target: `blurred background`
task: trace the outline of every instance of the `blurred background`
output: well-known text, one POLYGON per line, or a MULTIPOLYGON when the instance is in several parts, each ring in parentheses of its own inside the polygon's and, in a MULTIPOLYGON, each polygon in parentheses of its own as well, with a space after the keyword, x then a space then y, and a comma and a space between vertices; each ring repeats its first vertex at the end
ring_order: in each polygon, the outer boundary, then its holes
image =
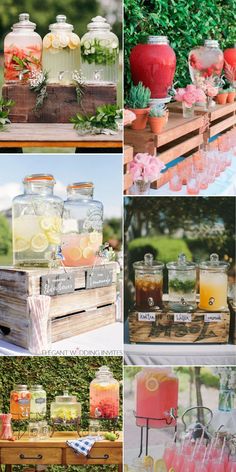
MULTIPOLYGON (((152 253, 155 259, 164 262, 175 261, 180 253, 186 253, 187 259, 197 262, 204 260, 209 260, 210 253, 218 253, 221 260, 226 260, 230 265, 229 274, 229 286, 233 286, 235 282, 235 223, 234 219, 235 211, 235 199, 230 197, 160 197, 130 197, 125 199, 124 230, 125 258, 125 315, 134 302, 134 279, 133 262, 143 260, 145 253, 152 253)), ((167 293, 167 269, 164 269, 164 293, 167 293)))
POLYGON ((77 181, 91 181, 95 184, 94 195, 94 199, 99 200, 104 204, 104 242, 109 241, 114 250, 119 251, 121 248, 122 228, 121 230, 122 207, 121 203, 122 187, 122 181, 121 156, 117 154, 101 156, 91 155, 78 156, 48 155, 42 159, 40 155, 22 157, 11 155, 5 156, 0 154, 0 166, 1 170, 0 179, 0 265, 12 265, 12 237, 11 233, 12 199, 16 196, 23 193, 22 179, 27 175, 37 173, 49 173, 54 175, 56 182, 54 193, 65 200, 66 196, 66 186, 70 183, 77 181))

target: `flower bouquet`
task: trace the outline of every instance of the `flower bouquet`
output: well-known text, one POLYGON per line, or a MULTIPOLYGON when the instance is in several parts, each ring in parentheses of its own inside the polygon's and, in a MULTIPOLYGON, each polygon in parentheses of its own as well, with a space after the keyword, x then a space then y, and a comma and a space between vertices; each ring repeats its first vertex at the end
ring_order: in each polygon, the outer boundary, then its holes
POLYGON ((165 168, 164 163, 157 157, 150 155, 147 153, 139 153, 134 156, 133 162, 132 160, 129 170, 132 176, 133 182, 133 195, 145 195, 149 194, 151 182, 155 181, 159 178, 161 170, 165 168))
POLYGON ((185 88, 181 88, 177 89, 177 90, 174 97, 176 101, 181 102, 182 102, 183 112, 183 117, 186 118, 190 118, 194 116, 194 106, 195 106, 197 102, 206 102, 206 96, 203 90, 195 85, 191 84, 189 84, 185 88))

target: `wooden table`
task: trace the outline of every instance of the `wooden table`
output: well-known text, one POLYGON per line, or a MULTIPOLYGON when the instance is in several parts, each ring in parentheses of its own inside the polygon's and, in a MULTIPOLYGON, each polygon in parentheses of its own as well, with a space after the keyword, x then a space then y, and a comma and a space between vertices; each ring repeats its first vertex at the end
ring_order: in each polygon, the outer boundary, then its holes
POLYGON ((43 147, 88 148, 118 148, 122 147, 122 132, 118 132, 114 135, 86 135, 80 136, 73 127, 73 124, 41 123, 13 123, 8 125, 5 130, 0 133, 0 147, 7 148, 43 147))
POLYGON ((65 443, 68 440, 78 439, 78 435, 74 432, 56 432, 53 437, 45 440, 37 441, 29 441, 26 433, 21 439, 14 441, 6 441, 0 440, 0 464, 5 465, 6 472, 11 472, 13 465, 57 465, 62 465, 66 466, 71 465, 118 465, 118 471, 122 472, 122 433, 119 433, 119 437, 115 442, 105 440, 97 442, 94 445, 89 456, 78 455, 65 443))

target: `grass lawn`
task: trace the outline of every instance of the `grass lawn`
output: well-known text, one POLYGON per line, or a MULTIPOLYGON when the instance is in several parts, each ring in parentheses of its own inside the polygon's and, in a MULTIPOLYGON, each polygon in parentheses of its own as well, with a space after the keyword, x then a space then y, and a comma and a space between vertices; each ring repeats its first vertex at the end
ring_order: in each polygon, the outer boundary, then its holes
POLYGON ((146 246, 150 246, 157 250, 157 259, 165 263, 176 260, 179 253, 185 253, 187 259, 192 260, 192 255, 187 245, 186 241, 179 239, 175 239, 165 236, 160 235, 160 236, 149 237, 143 238, 139 238, 135 239, 129 243, 128 248, 130 252, 143 248, 146 246))
POLYGON ((12 252, 11 252, 6 255, 0 255, 0 266, 8 266, 12 265, 12 252))

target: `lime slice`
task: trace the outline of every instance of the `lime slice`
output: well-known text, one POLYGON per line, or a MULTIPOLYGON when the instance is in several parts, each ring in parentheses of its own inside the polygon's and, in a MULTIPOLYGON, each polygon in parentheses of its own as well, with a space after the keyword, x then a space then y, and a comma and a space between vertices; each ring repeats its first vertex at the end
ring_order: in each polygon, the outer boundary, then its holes
POLYGON ((159 384, 156 378, 154 377, 149 377, 146 381, 145 385, 147 389, 148 390, 152 392, 157 390, 159 386, 159 384))
POLYGON ((47 249, 48 245, 48 240, 45 234, 43 233, 37 233, 31 240, 31 249, 36 252, 43 252, 47 249))
POLYGON ((143 460, 143 465, 150 470, 153 470, 154 464, 154 459, 150 456, 145 456, 143 460))
POLYGON ((30 246, 29 241, 28 241, 24 238, 20 237, 16 237, 15 240, 14 244, 14 248, 16 252, 22 252, 28 250, 30 246))
POLYGON ((42 217, 42 219, 40 221, 40 225, 41 229, 46 230, 44 231, 48 231, 52 229, 54 224, 54 218, 52 217, 42 217))
POLYGON ((168 470, 165 463, 163 459, 160 459, 156 461, 154 467, 154 472, 168 472, 168 470))
POLYGON ((60 245, 61 241, 61 239, 58 233, 54 231, 48 231, 47 234, 48 240, 50 244, 59 245, 60 245))

